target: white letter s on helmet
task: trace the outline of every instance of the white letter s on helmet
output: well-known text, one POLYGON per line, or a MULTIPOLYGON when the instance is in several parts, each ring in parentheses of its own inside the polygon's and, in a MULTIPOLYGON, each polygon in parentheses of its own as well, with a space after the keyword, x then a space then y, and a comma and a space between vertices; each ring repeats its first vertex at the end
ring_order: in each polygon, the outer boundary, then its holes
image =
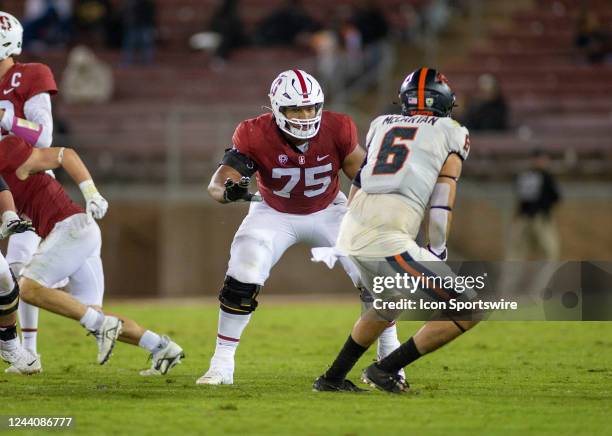
POLYGON ((272 83, 269 95, 273 114, 279 128, 284 132, 298 139, 308 139, 316 136, 320 128, 324 99, 324 95, 320 85, 314 77, 301 70, 295 69, 282 72, 272 83), (315 117, 308 119, 288 119, 283 113, 282 108, 290 106, 294 107, 311 106, 315 106, 315 117))
POLYGON ((19 21, 12 15, 6 12, 0 11, 0 60, 3 60, 13 55, 17 55, 21 54, 22 48, 23 28, 19 21))

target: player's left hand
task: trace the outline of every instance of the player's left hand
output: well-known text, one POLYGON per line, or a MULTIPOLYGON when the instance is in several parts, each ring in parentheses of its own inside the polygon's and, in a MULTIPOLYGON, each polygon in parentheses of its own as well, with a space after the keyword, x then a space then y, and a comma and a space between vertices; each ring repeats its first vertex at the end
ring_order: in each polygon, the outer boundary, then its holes
POLYGON ((4 213, 3 216, 2 224, 0 227, 0 239, 4 239, 15 233, 22 233, 28 231, 35 231, 31 221, 19 218, 17 214, 9 211, 4 213))
POLYGON ((86 212, 94 218, 99 220, 103 218, 107 212, 108 206, 108 201, 97 192, 86 200, 86 212))
POLYGON ((440 259, 440 260, 445 261, 448 259, 448 251, 446 247, 440 252, 435 251, 428 243, 427 248, 427 250, 440 259))
POLYGON ((249 192, 248 188, 250 184, 250 177, 243 176, 238 182, 236 182, 230 178, 226 179, 224 185, 225 189, 224 194, 224 198, 227 202, 244 201, 260 201, 259 197, 249 192))

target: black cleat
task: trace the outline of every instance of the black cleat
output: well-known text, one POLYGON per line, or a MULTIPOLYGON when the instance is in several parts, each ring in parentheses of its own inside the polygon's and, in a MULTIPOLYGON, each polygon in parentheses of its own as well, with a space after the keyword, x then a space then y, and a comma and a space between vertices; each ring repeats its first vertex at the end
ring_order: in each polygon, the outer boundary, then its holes
POLYGON ((334 381, 327 379, 323 376, 320 376, 314 381, 313 386, 313 391, 322 392, 366 392, 367 390, 359 388, 353 383, 347 379, 340 381, 334 381))
POLYGON ((401 393, 409 391, 409 384, 397 373, 390 373, 382 370, 375 365, 377 364, 372 364, 363 371, 362 376, 363 382, 373 387, 392 393, 401 393))

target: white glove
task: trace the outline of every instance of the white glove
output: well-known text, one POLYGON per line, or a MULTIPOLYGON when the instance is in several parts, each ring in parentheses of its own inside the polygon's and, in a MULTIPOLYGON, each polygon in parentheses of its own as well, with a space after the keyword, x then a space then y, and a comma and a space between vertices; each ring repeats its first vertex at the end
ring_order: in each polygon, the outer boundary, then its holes
POLYGON ((88 180, 79 184, 79 186, 86 202, 86 213, 96 219, 100 219, 104 217, 108 208, 108 202, 101 196, 92 180, 88 180))

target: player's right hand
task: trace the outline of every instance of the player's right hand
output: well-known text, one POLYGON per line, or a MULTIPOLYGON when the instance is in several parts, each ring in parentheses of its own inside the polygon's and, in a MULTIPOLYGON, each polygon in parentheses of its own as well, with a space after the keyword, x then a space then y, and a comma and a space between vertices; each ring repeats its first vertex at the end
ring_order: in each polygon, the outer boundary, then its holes
POLYGON ((94 218, 99 220, 104 217, 108 209, 108 204, 107 200, 103 198, 100 194, 96 192, 96 193, 86 200, 86 212, 94 218))
POLYGON ((224 184, 225 189, 224 194, 224 199, 226 202, 245 201, 254 201, 256 196, 248 191, 250 183, 250 177, 243 176, 238 182, 236 182, 230 178, 227 178, 224 184))
POLYGON ((2 224, 0 227, 0 239, 4 239, 15 233, 22 233, 28 231, 36 231, 32 224, 31 220, 22 219, 15 213, 10 213, 10 211, 4 213, 3 216, 2 224))

